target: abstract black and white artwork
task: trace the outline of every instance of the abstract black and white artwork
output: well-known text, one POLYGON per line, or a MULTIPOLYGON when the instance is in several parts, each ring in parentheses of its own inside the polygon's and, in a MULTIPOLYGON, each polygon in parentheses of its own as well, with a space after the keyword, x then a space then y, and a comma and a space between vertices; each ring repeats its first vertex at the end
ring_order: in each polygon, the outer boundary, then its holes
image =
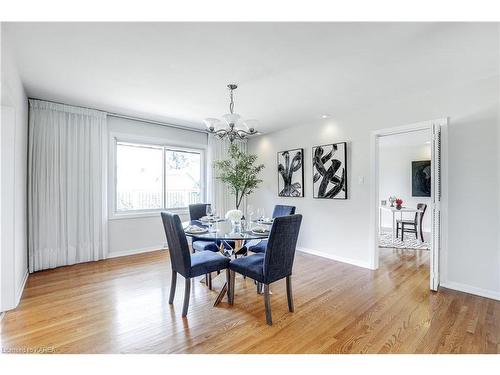
POLYGON ((304 196, 303 156, 303 148, 295 149, 278 152, 278 196, 283 197, 302 197, 304 196))
POLYGON ((431 197, 431 160, 424 160, 422 161, 412 161, 412 197, 431 197))
POLYGON ((345 141, 340 143, 312 147, 313 189, 313 198, 340 199, 347 199, 347 145, 345 141))

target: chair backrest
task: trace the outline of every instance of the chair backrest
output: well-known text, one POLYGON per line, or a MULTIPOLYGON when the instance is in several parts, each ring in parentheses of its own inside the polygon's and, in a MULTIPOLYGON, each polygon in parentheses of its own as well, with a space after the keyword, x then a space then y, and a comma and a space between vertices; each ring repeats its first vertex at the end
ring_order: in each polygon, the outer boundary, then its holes
POLYGON ((169 253, 171 258, 172 270, 178 272, 184 277, 188 277, 191 266, 191 258, 188 243, 179 217, 177 214, 173 214, 169 212, 161 212, 161 215, 163 223, 168 244, 169 253))
POLYGON ((291 215, 295 214, 296 207, 294 206, 280 205, 275 205, 272 216, 274 218, 291 215))
POLYGON ((422 203, 418 203, 420 204, 417 204, 417 209, 421 211, 415 214, 415 224, 417 224, 417 222, 421 227, 423 219, 427 206, 427 204, 422 203), (420 217, 419 224, 418 221, 419 215, 420 217), (420 215, 419 214, 420 212, 420 215))
POLYGON ((298 237, 302 219, 302 215, 299 214, 280 217, 275 218, 271 230, 266 250, 263 270, 265 283, 270 283, 291 275, 296 247, 298 237))
POLYGON ((198 220, 202 217, 206 215, 206 210, 207 206, 210 206, 210 204, 200 203, 202 204, 190 204, 189 207, 190 220, 198 220))

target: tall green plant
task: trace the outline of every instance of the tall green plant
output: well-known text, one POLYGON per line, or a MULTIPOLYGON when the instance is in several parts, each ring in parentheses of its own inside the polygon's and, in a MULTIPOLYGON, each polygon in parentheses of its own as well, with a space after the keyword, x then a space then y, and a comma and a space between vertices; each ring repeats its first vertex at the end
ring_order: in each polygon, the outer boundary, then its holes
POLYGON ((262 181, 262 180, 258 178, 259 173, 263 170, 264 164, 254 165, 257 159, 257 155, 250 155, 243 152, 234 144, 231 144, 228 150, 229 158, 228 160, 215 161, 214 163, 218 179, 230 187, 232 194, 235 195, 235 200, 236 208, 238 210, 244 196, 252 193, 262 181))

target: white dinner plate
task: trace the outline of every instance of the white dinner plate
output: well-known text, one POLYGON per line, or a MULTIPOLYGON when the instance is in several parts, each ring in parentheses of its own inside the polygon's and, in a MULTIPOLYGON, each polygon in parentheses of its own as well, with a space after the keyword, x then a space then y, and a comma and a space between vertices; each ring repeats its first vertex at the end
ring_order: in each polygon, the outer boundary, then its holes
POLYGON ((264 230, 260 231, 256 230, 252 230, 252 233, 258 235, 266 235, 270 233, 270 231, 268 230, 264 230))
POLYGON ((202 234, 208 232, 208 230, 207 228, 193 227, 189 227, 187 228, 186 228, 185 232, 189 234, 202 234))

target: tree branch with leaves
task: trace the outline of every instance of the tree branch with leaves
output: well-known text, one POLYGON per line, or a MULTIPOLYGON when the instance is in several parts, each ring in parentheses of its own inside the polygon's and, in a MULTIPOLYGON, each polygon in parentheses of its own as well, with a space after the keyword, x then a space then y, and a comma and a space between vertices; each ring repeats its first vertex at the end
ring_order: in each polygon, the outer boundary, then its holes
POLYGON ((264 164, 254 165, 257 160, 257 155, 250 155, 243 152, 234 144, 231 144, 228 150, 229 159, 225 160, 215 161, 214 164, 216 170, 217 176, 216 178, 228 186, 235 197, 235 201, 236 209, 239 209, 244 196, 249 195, 257 188, 262 181, 258 175, 264 168, 264 164))

